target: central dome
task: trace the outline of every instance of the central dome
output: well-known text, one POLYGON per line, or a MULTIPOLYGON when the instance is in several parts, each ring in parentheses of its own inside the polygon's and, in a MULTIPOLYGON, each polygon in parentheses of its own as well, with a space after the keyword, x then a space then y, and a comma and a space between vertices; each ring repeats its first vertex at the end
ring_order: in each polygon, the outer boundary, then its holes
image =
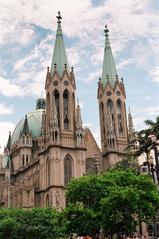
MULTIPOLYGON (((32 135, 32 137, 39 137, 41 134, 42 118, 43 109, 37 109, 39 110, 35 110, 26 114, 27 116, 28 121, 29 131, 32 135)), ((12 136, 11 143, 12 145, 18 141, 20 137, 20 134, 23 128, 23 126, 25 119, 22 119, 17 125, 14 130, 12 136)))

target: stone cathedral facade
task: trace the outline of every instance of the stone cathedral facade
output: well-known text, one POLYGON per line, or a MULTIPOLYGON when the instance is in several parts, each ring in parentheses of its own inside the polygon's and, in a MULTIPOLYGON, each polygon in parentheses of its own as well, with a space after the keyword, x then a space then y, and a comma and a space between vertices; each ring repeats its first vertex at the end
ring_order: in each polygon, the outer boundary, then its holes
POLYGON ((76 86, 75 77, 73 67, 70 68, 65 47, 61 25, 61 16, 58 12, 57 21, 57 29, 51 65, 47 70, 45 86, 46 98, 39 98, 36 103, 36 109, 26 114, 24 118, 17 125, 12 135, 10 133, 4 154, 7 164, 0 171, 0 201, 1 207, 5 207, 9 206, 26 208, 39 207, 55 207, 60 209, 65 207, 65 188, 72 178, 80 177, 91 172, 105 170, 121 159, 127 144, 127 125, 125 103, 126 96, 123 81, 118 79, 117 73, 110 45, 107 27, 105 30, 105 43, 102 76, 98 83, 98 92, 97 96, 99 104, 99 108, 101 135, 101 151, 99 148, 89 128, 83 128, 81 114, 81 110, 75 96, 76 86))

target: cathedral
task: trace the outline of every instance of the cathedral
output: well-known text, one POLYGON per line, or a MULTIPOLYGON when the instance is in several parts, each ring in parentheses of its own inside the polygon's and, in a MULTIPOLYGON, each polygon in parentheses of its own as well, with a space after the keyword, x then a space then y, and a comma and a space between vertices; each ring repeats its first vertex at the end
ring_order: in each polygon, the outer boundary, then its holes
MULTIPOLYGON (((51 66, 47 68, 45 86, 46 97, 37 99, 36 105, 36 109, 26 114, 22 120, 16 126, 12 134, 10 133, 4 153, 4 157, 7 161, 6 165, 0 169, 0 201, 1 207, 16 207, 21 208, 44 207, 54 207, 58 209, 64 208, 66 204, 65 199, 65 188, 72 178, 80 177, 92 172, 100 172, 106 170, 111 167, 123 157, 128 143, 128 135, 126 109, 125 103, 126 97, 123 79, 119 79, 110 44, 108 30, 105 26, 105 40, 103 64, 101 77, 98 82, 97 97, 99 105, 99 111, 101 135, 101 150, 98 146, 89 128, 84 128, 82 122, 80 105, 76 99, 76 82, 73 67, 70 68, 65 47, 61 23, 62 17, 58 11, 57 22, 57 28, 51 64, 51 66)), ((133 124, 130 122, 130 130, 133 124)))

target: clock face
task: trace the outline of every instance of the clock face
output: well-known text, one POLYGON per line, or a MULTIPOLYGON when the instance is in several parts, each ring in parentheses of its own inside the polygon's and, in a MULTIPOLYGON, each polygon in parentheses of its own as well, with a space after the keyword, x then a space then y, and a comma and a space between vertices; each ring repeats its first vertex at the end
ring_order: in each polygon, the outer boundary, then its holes
POLYGON ((58 81, 54 81, 53 84, 55 86, 59 85, 58 84, 58 81))
POLYGON ((64 83, 65 86, 68 86, 69 84, 69 82, 65 80, 64 83))
POLYGON ((112 94, 111 91, 107 91, 106 95, 107 93, 107 96, 110 96, 112 94))
POLYGON ((116 93, 119 97, 121 95, 120 91, 117 91, 116 93))

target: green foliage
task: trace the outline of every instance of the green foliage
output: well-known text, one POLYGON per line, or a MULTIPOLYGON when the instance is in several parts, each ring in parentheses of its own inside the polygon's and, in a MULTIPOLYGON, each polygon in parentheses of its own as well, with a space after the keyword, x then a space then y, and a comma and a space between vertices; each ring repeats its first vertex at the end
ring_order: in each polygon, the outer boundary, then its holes
POLYGON ((98 219, 98 214, 93 211, 92 209, 86 208, 82 205, 76 204, 77 205, 71 204, 64 210, 65 226, 66 230, 66 234, 74 233, 75 232, 79 235, 91 235, 93 236, 99 233, 100 227, 100 222, 98 219))
POLYGON ((151 178, 145 175, 140 175, 138 172, 131 169, 115 168, 101 175, 89 175, 72 181, 69 186, 66 194, 68 205, 65 211, 65 214, 67 233, 75 232, 82 235, 85 231, 89 231, 90 235, 97 235, 102 227, 106 235, 113 235, 114 233, 131 235, 136 229, 136 225, 140 219, 141 221, 146 222, 155 217, 159 208, 159 197, 157 189, 151 178), (89 225, 87 224, 89 219, 89 225))
POLYGON ((31 210, 13 209, 0 209, 0 234, 2 239, 4 238, 10 239, 10 238, 14 239, 15 238, 20 239, 18 238, 25 239, 38 239, 49 238, 47 239, 55 238, 59 238, 61 235, 61 230, 59 226, 59 224, 60 212, 54 211, 56 210, 50 209, 35 208, 31 210))

